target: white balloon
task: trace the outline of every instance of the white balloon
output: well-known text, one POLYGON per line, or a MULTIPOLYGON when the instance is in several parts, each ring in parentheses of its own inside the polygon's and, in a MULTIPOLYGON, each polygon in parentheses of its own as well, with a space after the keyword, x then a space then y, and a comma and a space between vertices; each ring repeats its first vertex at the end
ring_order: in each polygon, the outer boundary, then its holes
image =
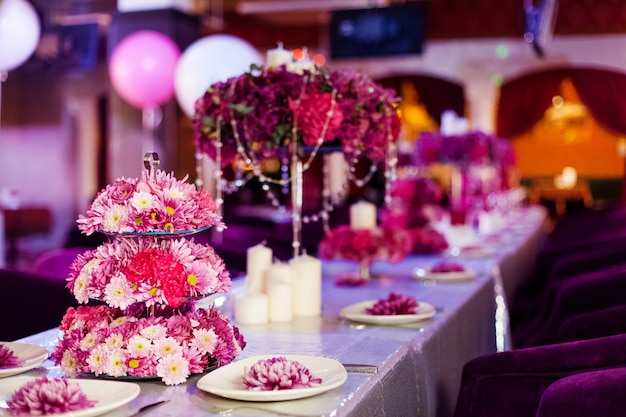
POLYGON ((249 70, 251 64, 263 65, 263 57, 256 48, 243 39, 231 35, 219 34, 205 37, 196 41, 186 48, 178 62, 175 73, 174 85, 176 99, 183 110, 190 118, 195 114, 194 104, 205 93, 207 88, 219 81, 224 81, 232 77, 240 75, 249 70))
POLYGON ((35 50, 38 44, 41 30, 39 18, 33 6, 27 0, 2 0, 0 3, 0 71, 9 71, 21 65, 30 57, 35 50))

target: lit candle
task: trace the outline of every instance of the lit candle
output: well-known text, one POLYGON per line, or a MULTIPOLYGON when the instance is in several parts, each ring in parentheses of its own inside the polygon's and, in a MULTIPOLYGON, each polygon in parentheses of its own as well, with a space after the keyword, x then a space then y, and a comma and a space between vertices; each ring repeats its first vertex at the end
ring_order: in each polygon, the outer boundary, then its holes
POLYGON ((252 292, 265 292, 265 271, 269 268, 272 263, 272 259, 273 255, 272 250, 262 243, 249 248, 248 247, 247 254, 246 279, 246 288, 252 292))
POLYGON ((304 254, 291 260, 292 286, 292 304, 294 316, 319 316, 321 313, 321 291, 322 267, 320 259, 304 254))
POLYGON ((244 293, 237 295, 234 300, 234 317, 237 322, 243 324, 262 324, 268 322, 268 297, 266 294, 255 292, 244 292, 244 293))
POLYGON ((292 301, 291 269, 290 265, 286 263, 276 262, 269 267, 267 271, 267 291, 269 306, 269 321, 276 322, 284 322, 291 321, 293 316, 292 301))
POLYGON ((293 59, 291 51, 283 48, 282 42, 278 42, 278 46, 276 49, 268 50, 266 54, 266 66, 271 69, 275 69, 285 64, 291 63, 293 59))
POLYGON ((356 230, 361 229, 372 229, 376 227, 377 223, 377 213, 376 206, 372 203, 364 201, 360 201, 350 206, 350 224, 351 228, 356 230))

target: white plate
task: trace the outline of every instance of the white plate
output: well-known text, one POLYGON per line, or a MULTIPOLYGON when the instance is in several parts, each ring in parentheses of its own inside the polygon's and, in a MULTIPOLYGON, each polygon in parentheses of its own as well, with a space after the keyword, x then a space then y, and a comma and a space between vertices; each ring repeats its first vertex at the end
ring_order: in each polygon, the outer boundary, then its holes
POLYGON ((0 378, 3 378, 25 372, 38 366, 44 362, 48 357, 48 350, 42 346, 22 343, 10 342, 0 342, 2 344, 11 350, 18 358, 22 363, 20 366, 16 367, 0 369, 0 378))
POLYGON ((433 316, 436 312, 433 306, 425 302, 418 301, 418 305, 416 314, 393 315, 372 315, 366 313, 366 309, 372 307, 378 300, 368 300, 345 307, 340 312, 341 317, 354 321, 367 324, 386 325, 395 325, 406 324, 424 320, 433 316))
POLYGON ((341 386, 347 380, 347 373, 342 364, 335 360, 327 358, 301 355, 278 354, 272 355, 255 356, 239 360, 217 369, 201 378, 197 383, 198 389, 223 397, 237 400, 266 402, 267 401, 285 401, 313 396, 341 386), (275 357, 284 357, 289 360, 294 360, 299 362, 308 369, 314 377, 323 379, 320 385, 308 388, 302 388, 268 391, 251 391, 245 388, 242 381, 245 367, 250 367, 259 360, 268 359, 275 357))
MULTIPOLYGON (((80 385, 81 389, 88 399, 96 401, 96 403, 93 407, 81 410, 57 414, 49 414, 46 416, 63 417, 89 417, 101 415, 128 403, 138 396, 140 392, 140 386, 134 383, 85 379, 71 379, 80 385)), ((30 381, 38 377, 24 376, 16 376, 16 377, 0 380, 0 403, 10 400, 14 392, 19 388, 30 381)), ((0 416, 10 416, 7 409, 0 408, 0 416)))
POLYGON ((476 272, 472 270, 457 271, 445 272, 432 272, 432 271, 419 268, 414 269, 414 277, 418 279, 428 280, 447 281, 466 281, 475 278, 476 272))
POLYGON ((479 258, 490 257, 495 255, 495 251, 491 248, 482 246, 468 246, 470 247, 458 248, 452 248, 448 250, 448 255, 461 258, 479 258))

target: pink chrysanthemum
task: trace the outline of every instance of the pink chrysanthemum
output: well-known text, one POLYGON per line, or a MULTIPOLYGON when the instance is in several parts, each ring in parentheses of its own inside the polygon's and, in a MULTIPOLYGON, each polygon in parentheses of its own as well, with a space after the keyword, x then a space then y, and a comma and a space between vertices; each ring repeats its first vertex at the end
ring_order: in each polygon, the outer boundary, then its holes
POLYGON ((394 293, 393 292, 389 294, 388 298, 379 300, 371 307, 366 309, 366 313, 372 315, 392 315, 415 314, 419 303, 413 297, 394 293))
POLYGON ((91 299, 102 299, 112 306, 124 309, 135 303, 164 304, 175 308, 181 305, 186 297, 194 297, 229 291, 231 286, 230 276, 224 262, 209 245, 203 245, 184 238, 176 239, 159 239, 155 237, 145 237, 140 240, 132 238, 120 238, 104 244, 77 257, 72 264, 68 278, 68 287, 80 303, 86 303, 91 299))
POLYGON ((156 368, 157 374, 163 381, 167 385, 176 385, 185 382, 190 373, 189 368, 189 362, 183 357, 182 352, 178 353, 172 354, 163 357, 159 362, 156 368))
POLYGON ((76 382, 65 379, 48 378, 44 376, 33 380, 20 387, 13 395, 7 403, 12 414, 15 415, 25 415, 38 416, 54 414, 68 413, 93 407, 96 402, 88 399, 86 395, 82 392, 80 385, 76 382))
POLYGON ((19 366, 23 363, 15 354, 12 350, 5 345, 0 342, 0 369, 13 368, 19 366))
POLYGON ((224 227, 215 202, 210 194, 204 190, 197 190, 193 184, 187 183, 188 176, 179 181, 172 175, 157 169, 151 177, 146 171, 140 179, 121 178, 101 191, 95 199, 85 215, 80 215, 77 221, 80 230, 88 235, 98 231, 109 233, 135 233, 191 231, 212 226, 224 227))
POLYGON ((275 357, 258 361, 249 368, 244 367, 243 384, 248 390, 257 391, 283 390, 287 389, 306 388, 318 385, 322 383, 322 379, 313 377, 309 369, 299 362, 294 360, 289 360, 284 357, 275 357))
POLYGON ((162 306, 155 306, 153 314, 146 317, 145 306, 136 305, 123 311, 109 306, 81 306, 76 309, 69 308, 62 321, 60 329, 63 333, 51 357, 69 377, 87 373, 116 377, 129 376, 151 377, 160 376, 166 384, 183 383, 189 374, 201 372, 211 364, 221 366, 229 363, 240 354, 246 343, 236 327, 216 309, 195 308, 193 304, 185 304, 176 310, 162 306), (182 357, 186 363, 164 359, 171 356, 182 357))

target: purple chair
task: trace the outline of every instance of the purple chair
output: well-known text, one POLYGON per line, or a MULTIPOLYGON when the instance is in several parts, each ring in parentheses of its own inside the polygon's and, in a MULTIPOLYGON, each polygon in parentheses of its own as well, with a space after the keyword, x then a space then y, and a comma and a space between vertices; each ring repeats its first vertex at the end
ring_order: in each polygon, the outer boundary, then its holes
MULTIPOLYGON (((463 369, 461 385, 455 409, 454 417, 526 417, 535 416, 544 393, 553 383, 569 376, 591 371, 617 368, 626 366, 626 334, 615 336, 515 350, 480 356, 466 363, 463 369)), ((603 415, 594 413, 590 415, 603 415)))
POLYGON ((626 303, 620 305, 577 314, 565 319, 560 325, 553 339, 555 343, 563 343, 572 341, 589 339, 621 334, 626 333, 626 303))
POLYGON ((547 273, 542 283, 537 276, 532 284, 529 280, 526 286, 526 291, 522 294, 517 294, 511 302, 511 324, 513 328, 520 323, 533 318, 540 306, 546 302, 546 297, 549 299, 553 297, 554 289, 569 278, 578 276, 584 273, 590 272, 621 264, 626 264, 626 241, 624 245, 611 241, 596 245, 592 249, 581 251, 575 251, 563 255, 555 260, 551 269, 547 273))
POLYGON ((618 368, 587 372, 566 377, 550 385, 544 392, 538 407, 536 417, 587 417, 592 416, 613 417, 624 416, 626 408, 626 368, 618 368))
POLYGON ((54 277, 58 277, 64 279, 68 277, 70 271, 70 267, 78 255, 82 254, 91 249, 86 247, 76 247, 72 248, 66 248, 52 249, 41 254, 36 260, 32 269, 33 273, 54 277))
POLYGON ((554 297, 544 297, 543 310, 538 313, 535 318, 524 326, 518 326, 512 329, 513 342, 515 347, 528 347, 554 343, 554 336, 563 322, 567 319, 578 314, 599 310, 605 308, 624 304, 626 291, 626 264, 571 278, 555 288, 554 297))
POLYGON ((33 273, 9 269, 0 269, 0 340, 9 341, 17 339, 42 331, 59 326, 62 318, 68 307, 79 305, 67 287, 65 280, 33 273))

